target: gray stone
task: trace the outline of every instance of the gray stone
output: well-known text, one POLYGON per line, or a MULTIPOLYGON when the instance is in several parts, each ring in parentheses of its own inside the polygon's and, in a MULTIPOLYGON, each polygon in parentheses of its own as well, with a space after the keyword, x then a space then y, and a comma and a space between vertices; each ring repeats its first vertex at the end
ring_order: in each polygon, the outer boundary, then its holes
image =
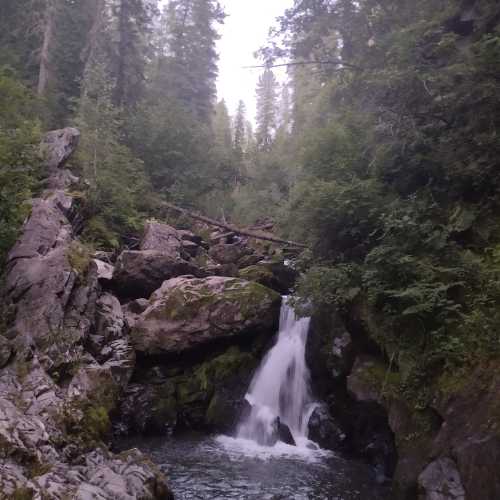
POLYGON ((101 260, 97 259, 93 259, 92 263, 96 267, 97 275, 97 279, 104 281, 108 281, 112 280, 114 271, 114 266, 101 260))
POLYGON ((148 250, 144 251, 124 251, 119 257, 117 261, 111 286, 118 296, 131 299, 144 298, 149 298, 151 294, 161 286, 163 282, 174 277, 185 275, 206 276, 206 273, 193 264, 177 257, 173 257, 167 253, 159 252, 155 250, 148 250))
POLYGON ((216 262, 220 264, 237 264, 240 259, 244 256, 252 252, 248 247, 241 245, 237 243, 233 244, 228 244, 220 243, 210 248, 209 253, 210 257, 216 262))
POLYGON ((78 144, 80 136, 80 133, 77 129, 68 127, 63 129, 51 131, 46 134, 43 139, 40 147, 41 153, 45 160, 47 167, 51 170, 62 168, 68 159, 74 152, 78 144))
POLYGON ((165 282, 151 297, 149 307, 142 313, 132 329, 131 338, 135 349, 148 354, 175 353, 186 351, 220 340, 266 330, 272 335, 278 318, 281 298, 277 293, 258 284, 234 278, 214 277, 199 279, 188 277, 178 277, 165 282))
POLYGON ((454 461, 449 458, 444 457, 436 460, 429 464, 426 468, 420 475, 418 479, 419 491, 419 500, 465 500, 466 496, 461 480, 460 476, 454 461))
POLYGON ((181 249, 182 247, 181 236, 176 229, 168 225, 156 222, 150 221, 146 223, 145 228, 144 235, 140 244, 140 250, 145 251, 154 251, 159 252, 174 259, 181 259, 181 249))
POLYGON ((1 335, 0 336, 0 369, 7 365, 7 364, 11 358, 13 352, 13 348, 11 344, 6 338, 1 335))

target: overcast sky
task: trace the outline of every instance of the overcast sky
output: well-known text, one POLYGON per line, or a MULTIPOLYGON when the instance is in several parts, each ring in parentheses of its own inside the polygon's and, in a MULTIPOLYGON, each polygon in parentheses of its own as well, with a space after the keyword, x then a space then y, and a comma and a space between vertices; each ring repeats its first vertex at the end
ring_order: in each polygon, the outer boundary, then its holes
POLYGON ((221 0, 227 14, 224 25, 219 28, 222 37, 218 45, 219 59, 218 99, 224 98, 228 106, 230 114, 234 115, 239 100, 243 99, 247 107, 247 117, 253 120, 255 113, 255 89, 261 69, 251 70, 242 67, 258 64, 258 62, 252 55, 266 42, 269 29, 274 23, 276 18, 284 13, 286 9, 293 5, 293 0, 221 0))

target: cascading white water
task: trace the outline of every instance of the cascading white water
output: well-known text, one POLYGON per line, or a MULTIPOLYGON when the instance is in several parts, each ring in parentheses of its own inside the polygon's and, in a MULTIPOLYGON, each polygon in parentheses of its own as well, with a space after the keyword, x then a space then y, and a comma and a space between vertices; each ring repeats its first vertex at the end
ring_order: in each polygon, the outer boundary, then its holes
POLYGON ((310 392, 309 373, 305 358, 306 342, 311 318, 297 318, 294 309, 288 304, 288 298, 284 296, 281 308, 279 333, 277 341, 273 348, 267 353, 251 382, 246 398, 251 406, 250 414, 240 423, 237 434, 239 438, 249 439, 263 445, 272 444, 276 431, 277 417, 288 426, 298 446, 306 440, 307 434, 308 420, 315 406, 310 392))

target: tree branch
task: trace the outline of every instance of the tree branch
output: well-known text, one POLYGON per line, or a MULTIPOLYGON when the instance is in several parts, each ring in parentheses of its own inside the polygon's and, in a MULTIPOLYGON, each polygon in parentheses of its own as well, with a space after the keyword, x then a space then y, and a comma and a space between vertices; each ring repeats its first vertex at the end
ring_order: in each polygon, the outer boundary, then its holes
POLYGON ((282 67, 287 67, 303 65, 334 65, 343 66, 347 68, 360 71, 365 69, 361 67, 341 60, 330 60, 326 61, 299 61, 269 65, 269 64, 250 66, 244 66, 243 69, 273 68, 282 67))
POLYGON ((162 202, 162 206, 175 211, 181 214, 210 225, 225 229, 229 232, 256 239, 273 242, 273 243, 282 244, 293 247, 303 248, 307 248, 306 245, 292 241, 281 239, 261 233, 245 230, 230 224, 225 224, 216 220, 203 216, 177 206, 167 202, 162 202))

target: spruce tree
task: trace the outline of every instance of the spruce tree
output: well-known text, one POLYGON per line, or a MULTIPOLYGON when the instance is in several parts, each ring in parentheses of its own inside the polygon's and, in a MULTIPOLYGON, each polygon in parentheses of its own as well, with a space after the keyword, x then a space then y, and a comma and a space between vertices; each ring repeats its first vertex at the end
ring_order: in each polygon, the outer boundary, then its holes
POLYGON ((264 150, 269 150, 272 146, 277 126, 277 95, 278 83, 272 70, 266 69, 259 79, 256 92, 257 96, 257 125, 256 138, 259 149, 264 150))
POLYGON ((243 156, 245 149, 245 133, 246 111, 246 107, 244 102, 240 99, 238 106, 235 118, 234 119, 234 136, 233 147, 236 159, 240 162, 243 158, 243 156))
POLYGON ((167 47, 165 59, 162 63, 163 72, 159 76, 168 95, 176 99, 195 116, 205 123, 209 123, 215 107, 217 67, 218 55, 216 51, 216 43, 219 38, 216 26, 223 22, 225 15, 218 1, 212 0, 170 0, 166 8, 166 35, 167 47))

